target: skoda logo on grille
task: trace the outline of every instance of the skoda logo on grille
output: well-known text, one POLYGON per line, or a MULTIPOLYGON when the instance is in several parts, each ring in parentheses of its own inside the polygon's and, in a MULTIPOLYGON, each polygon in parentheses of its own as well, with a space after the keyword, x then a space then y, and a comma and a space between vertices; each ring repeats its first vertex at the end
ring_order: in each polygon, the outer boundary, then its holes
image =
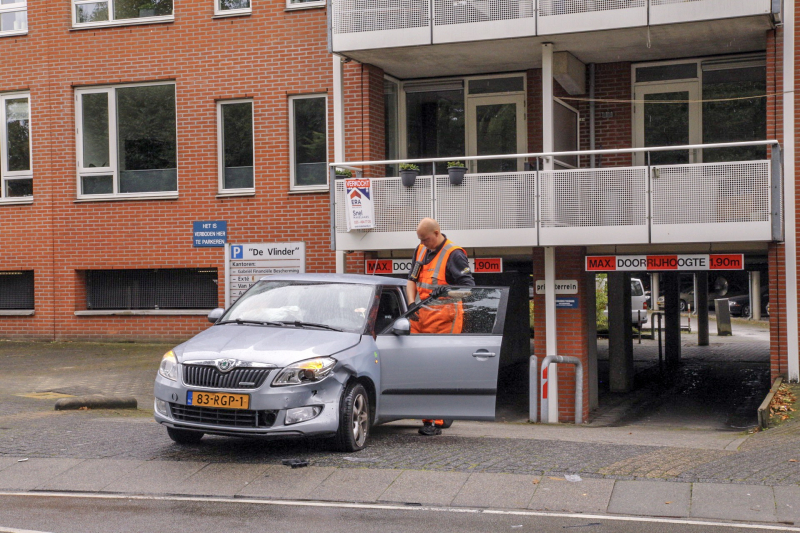
POLYGON ((229 371, 233 369, 236 365, 238 361, 235 359, 216 359, 215 364, 219 371, 224 373, 229 371))

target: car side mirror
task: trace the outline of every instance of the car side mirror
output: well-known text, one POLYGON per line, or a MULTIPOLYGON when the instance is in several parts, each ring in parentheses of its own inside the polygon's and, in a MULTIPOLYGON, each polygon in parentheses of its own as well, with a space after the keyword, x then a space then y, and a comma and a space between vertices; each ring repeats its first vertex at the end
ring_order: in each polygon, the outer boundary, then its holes
POLYGON ((217 321, 223 314, 225 310, 222 308, 216 308, 209 313, 207 317, 208 321, 213 324, 217 322, 217 321))
POLYGON ((398 318, 394 323, 392 327, 392 332, 396 335, 410 335, 410 321, 406 318, 398 318))

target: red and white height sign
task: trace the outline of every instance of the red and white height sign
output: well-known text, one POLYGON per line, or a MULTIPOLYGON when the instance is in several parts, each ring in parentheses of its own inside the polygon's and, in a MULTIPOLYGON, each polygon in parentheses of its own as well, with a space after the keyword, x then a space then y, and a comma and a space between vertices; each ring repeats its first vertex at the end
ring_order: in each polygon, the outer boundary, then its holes
POLYGON ((618 256, 586 256, 586 271, 606 272, 611 271, 693 271, 716 270, 744 270, 744 254, 679 254, 677 255, 640 255, 618 256))
MULTIPOLYGON (((365 274, 410 274, 412 259, 377 259, 377 260, 365 260, 365 274)), ((468 258, 469 264, 473 273, 503 273, 503 263, 502 258, 468 258)))

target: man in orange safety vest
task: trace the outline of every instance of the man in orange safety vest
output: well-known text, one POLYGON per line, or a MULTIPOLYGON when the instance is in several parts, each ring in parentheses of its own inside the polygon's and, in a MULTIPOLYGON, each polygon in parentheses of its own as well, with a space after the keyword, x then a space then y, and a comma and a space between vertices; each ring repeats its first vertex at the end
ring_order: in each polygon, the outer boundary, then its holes
MULTIPOLYGON (((406 289, 409 304, 427 299, 438 288, 449 285, 462 286, 475 286, 465 250, 455 245, 443 234, 437 221, 430 218, 422 218, 416 231, 421 244, 416 248, 406 289)), ((463 306, 459 300, 445 305, 424 306, 417 310, 416 317, 411 320, 411 334, 457 334, 462 332, 463 324, 463 306)), ((444 424, 444 420, 433 420, 425 419, 419 433, 428 436, 441 434, 441 428, 444 424)))

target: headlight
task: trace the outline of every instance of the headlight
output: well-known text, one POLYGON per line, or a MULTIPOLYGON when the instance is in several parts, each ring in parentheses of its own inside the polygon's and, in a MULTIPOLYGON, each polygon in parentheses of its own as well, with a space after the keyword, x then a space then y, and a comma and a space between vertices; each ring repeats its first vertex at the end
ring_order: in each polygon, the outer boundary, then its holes
POLYGON ((307 360, 292 364, 282 369, 273 381, 272 385, 277 386, 296 385, 300 384, 320 381, 327 377, 332 371, 337 360, 329 357, 322 357, 307 360))
POLYGON ((173 351, 171 350, 163 356, 159 369, 159 374, 165 378, 173 381, 177 381, 178 363, 176 357, 173 351))

